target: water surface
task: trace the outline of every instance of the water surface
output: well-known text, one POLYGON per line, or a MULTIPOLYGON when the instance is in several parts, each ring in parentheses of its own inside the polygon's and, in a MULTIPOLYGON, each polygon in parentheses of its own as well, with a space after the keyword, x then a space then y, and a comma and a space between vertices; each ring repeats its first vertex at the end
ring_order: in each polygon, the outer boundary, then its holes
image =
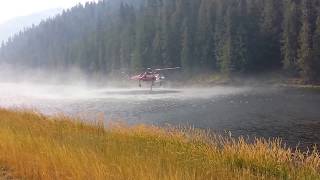
POLYGON ((121 120, 131 124, 137 124, 144 123, 158 125, 170 124, 174 125, 193 126, 197 128, 209 129, 221 133, 227 131, 231 131, 234 136, 242 136, 273 138, 278 137, 282 138, 284 142, 294 147, 298 145, 303 148, 316 144, 320 144, 320 92, 299 89, 272 87, 218 87, 208 88, 156 89, 153 93, 146 89, 87 88, 83 86, 66 86, 25 84, 4 83, 0 85, 0 106, 12 108, 33 108, 47 114, 65 113, 71 115, 81 116, 87 118, 103 115, 106 122, 117 120, 121 120))

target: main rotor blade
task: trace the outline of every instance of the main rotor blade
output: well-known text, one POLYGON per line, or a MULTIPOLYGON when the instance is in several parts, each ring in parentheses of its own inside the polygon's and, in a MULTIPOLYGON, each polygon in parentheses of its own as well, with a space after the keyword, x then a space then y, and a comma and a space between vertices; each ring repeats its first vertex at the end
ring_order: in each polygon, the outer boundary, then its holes
POLYGON ((155 71, 160 71, 173 70, 181 69, 181 67, 175 67, 173 68, 167 68, 159 69, 155 69, 155 71))

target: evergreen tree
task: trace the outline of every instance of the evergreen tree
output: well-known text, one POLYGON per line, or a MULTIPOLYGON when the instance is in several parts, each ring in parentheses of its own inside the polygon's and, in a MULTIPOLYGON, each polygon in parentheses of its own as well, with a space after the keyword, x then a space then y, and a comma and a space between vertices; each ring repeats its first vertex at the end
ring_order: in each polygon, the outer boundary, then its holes
POLYGON ((310 23, 309 21, 310 17, 310 5, 311 1, 307 0, 303 0, 303 7, 302 12, 303 10, 302 19, 302 25, 299 36, 299 46, 300 46, 298 54, 298 63, 300 70, 301 77, 308 83, 313 81, 315 77, 314 64, 312 49, 312 37, 310 23))
POLYGON ((120 0, 105 0, 97 2, 89 2, 84 5, 80 4, 70 9, 66 10, 61 14, 42 22, 37 26, 26 28, 3 43, 0 48, 0 62, 33 68, 39 68, 53 70, 67 70, 71 67, 78 67, 90 75, 98 73, 115 74, 124 69, 130 71, 140 71, 144 68, 153 67, 181 66, 189 73, 206 71, 211 72, 219 71, 229 74, 236 72, 244 72, 248 73, 283 69, 287 72, 299 73, 306 81, 313 82, 319 75, 319 33, 319 18, 320 0, 120 0))
POLYGON ((317 80, 320 80, 320 15, 318 15, 316 22, 316 28, 313 39, 313 55, 315 56, 313 56, 315 63, 315 68, 316 76, 317 80))
POLYGON ((268 0, 264 1, 264 8, 262 13, 261 34, 261 38, 260 43, 262 44, 261 49, 262 56, 259 58, 261 58, 259 63, 261 68, 265 69, 277 67, 280 64, 278 60, 280 59, 280 41, 281 27, 279 26, 281 23, 282 18, 281 17, 281 13, 282 1, 276 0, 268 0))
POLYGON ((0 58, 3 57, 4 59, 5 48, 5 44, 3 40, 0 47, 0 58))
POLYGON ((219 60, 220 68, 223 73, 228 74, 229 74, 234 71, 233 60, 233 37, 232 30, 233 32, 232 11, 232 7, 228 8, 227 13, 225 17, 225 23, 224 25, 225 31, 223 35, 223 39, 221 45, 219 60))
POLYGON ((169 34, 169 25, 168 8, 166 4, 165 4, 161 7, 160 14, 160 19, 159 21, 160 25, 160 29, 158 33, 160 34, 159 37, 161 48, 161 55, 160 57, 161 61, 161 65, 166 66, 170 64, 169 61, 169 40, 170 39, 169 34))
POLYGON ((283 63, 284 69, 288 70, 294 73, 298 70, 296 70, 297 60, 298 59, 297 54, 298 47, 299 25, 299 21, 297 5, 296 5, 295 1, 290 0, 286 0, 285 3, 285 8, 283 25, 282 44, 282 49, 283 63))
POLYGON ((188 74, 190 74, 192 71, 192 58, 190 40, 190 35, 189 30, 187 25, 187 21, 185 19, 184 26, 184 31, 182 37, 182 43, 181 60, 181 64, 184 71, 188 74))
POLYGON ((210 47, 211 31, 212 28, 210 26, 211 22, 210 15, 210 4, 211 2, 207 0, 201 0, 198 17, 198 21, 196 37, 196 52, 199 64, 202 68, 208 67, 209 63, 208 61, 210 58, 208 54, 209 52, 210 47))
POLYGON ((248 32, 247 26, 248 27, 247 23, 248 23, 247 17, 248 17, 247 7, 246 0, 240 0, 238 5, 237 6, 237 15, 235 15, 235 31, 232 33, 236 34, 234 36, 234 46, 233 44, 234 51, 233 49, 234 57, 234 62, 235 70, 240 71, 242 72, 246 70, 248 62, 249 57, 248 54, 249 53, 248 46, 248 41, 249 37, 248 32))

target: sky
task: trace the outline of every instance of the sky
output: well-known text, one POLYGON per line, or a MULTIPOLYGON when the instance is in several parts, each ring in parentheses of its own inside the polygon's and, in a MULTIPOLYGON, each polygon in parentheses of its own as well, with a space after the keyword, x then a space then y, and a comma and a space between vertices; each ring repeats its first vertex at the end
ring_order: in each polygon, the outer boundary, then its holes
POLYGON ((98 1, 96 0, 0 0, 0 24, 6 21, 16 17, 29 15, 35 13, 50 9, 57 8, 69 8, 79 3, 84 3, 88 1, 98 1))

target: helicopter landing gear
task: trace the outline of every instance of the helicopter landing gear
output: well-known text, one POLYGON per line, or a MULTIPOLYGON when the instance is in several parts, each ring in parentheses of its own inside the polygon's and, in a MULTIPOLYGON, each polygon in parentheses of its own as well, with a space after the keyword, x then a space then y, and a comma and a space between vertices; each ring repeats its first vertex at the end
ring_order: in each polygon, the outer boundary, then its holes
POLYGON ((153 80, 151 84, 150 91, 152 91, 153 90, 154 82, 153 80))

